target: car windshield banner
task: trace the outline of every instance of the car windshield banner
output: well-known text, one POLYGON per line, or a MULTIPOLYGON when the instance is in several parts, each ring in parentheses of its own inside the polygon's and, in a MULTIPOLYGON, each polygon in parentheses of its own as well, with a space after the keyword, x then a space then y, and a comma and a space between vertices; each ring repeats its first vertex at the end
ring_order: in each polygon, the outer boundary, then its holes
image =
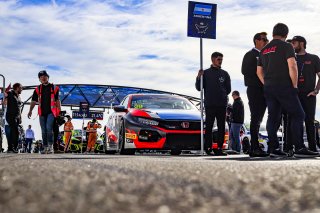
POLYGON ((217 5, 215 4, 204 3, 189 1, 188 14, 188 37, 196 37, 203 38, 216 39, 216 21, 217 5))

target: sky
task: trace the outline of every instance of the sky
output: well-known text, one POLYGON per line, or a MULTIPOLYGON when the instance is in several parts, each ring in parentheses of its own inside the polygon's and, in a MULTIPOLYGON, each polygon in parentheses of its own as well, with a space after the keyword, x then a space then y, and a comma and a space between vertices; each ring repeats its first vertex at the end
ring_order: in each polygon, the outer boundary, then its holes
MULTIPOLYGON (((33 0, 0 0, 0 73, 6 77, 6 84, 18 82, 25 86, 39 84, 37 73, 41 70, 46 69, 50 76, 50 82, 58 84, 70 83, 85 84, 100 84, 139 87, 174 92, 192 96, 200 97, 200 93, 194 88, 195 78, 200 66, 199 38, 187 37, 187 21, 188 1, 184 0, 33 0)), ((243 55, 253 47, 253 35, 258 32, 266 31, 270 40, 275 23, 281 22, 288 25, 290 38, 296 35, 303 35, 307 41, 307 52, 320 55, 320 41, 318 37, 320 30, 318 26, 320 18, 320 3, 316 0, 259 0, 229 0, 213 1, 207 0, 203 2, 217 4, 217 39, 204 39, 203 44, 204 68, 208 68, 211 63, 210 56, 213 51, 223 52, 224 56, 222 67, 230 74, 232 83, 232 90, 239 90, 245 105, 245 121, 250 122, 250 115, 247 102, 246 92, 241 71, 241 66, 243 55)), ((36 136, 40 137, 39 126, 35 108, 32 120, 23 117, 23 125, 32 124, 36 130, 36 136)), ((23 101, 30 96, 30 91, 24 91, 22 95, 23 101)), ((318 100, 316 119, 320 116, 320 105, 318 100)), ((25 107, 24 116, 29 107, 25 107)))

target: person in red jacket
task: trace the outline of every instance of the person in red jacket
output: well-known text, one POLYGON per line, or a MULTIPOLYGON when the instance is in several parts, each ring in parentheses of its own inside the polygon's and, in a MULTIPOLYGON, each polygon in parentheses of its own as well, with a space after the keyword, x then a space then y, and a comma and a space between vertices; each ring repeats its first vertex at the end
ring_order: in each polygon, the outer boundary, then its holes
POLYGON ((53 140, 54 142, 53 131, 54 119, 60 114, 61 104, 59 98, 59 87, 49 83, 49 77, 48 73, 44 70, 43 70, 38 73, 38 78, 41 83, 34 91, 28 114, 28 118, 31 119, 32 111, 37 102, 39 104, 38 109, 39 119, 42 132, 42 137, 44 148, 43 153, 53 153, 53 140))

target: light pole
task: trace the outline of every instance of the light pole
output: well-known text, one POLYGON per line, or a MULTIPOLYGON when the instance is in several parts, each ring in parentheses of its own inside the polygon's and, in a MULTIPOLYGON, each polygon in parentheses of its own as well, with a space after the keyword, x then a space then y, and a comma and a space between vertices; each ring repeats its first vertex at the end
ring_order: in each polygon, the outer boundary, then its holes
POLYGON ((0 74, 0 75, 3 79, 3 86, 2 90, 3 96, 2 105, 2 109, 0 121, 1 121, 1 125, 4 127, 3 117, 2 113, 4 113, 4 106, 5 92, 5 79, 4 75, 0 74))

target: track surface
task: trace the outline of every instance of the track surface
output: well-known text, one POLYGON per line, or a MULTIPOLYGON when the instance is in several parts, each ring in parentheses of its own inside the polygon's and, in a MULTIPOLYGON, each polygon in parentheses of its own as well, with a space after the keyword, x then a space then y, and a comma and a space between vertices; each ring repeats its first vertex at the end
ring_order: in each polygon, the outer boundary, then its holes
POLYGON ((181 212, 229 212, 320 212, 320 158, 310 159, 295 159, 275 160, 268 158, 252 159, 244 155, 220 157, 186 155, 175 157, 167 155, 153 155, 149 154, 132 156, 108 155, 90 155, 62 154, 50 155, 28 154, 8 154, 2 153, 0 157, 0 213, 38 213, 50 212, 54 213, 73 212, 89 213, 102 212, 153 212, 158 213, 181 212))

